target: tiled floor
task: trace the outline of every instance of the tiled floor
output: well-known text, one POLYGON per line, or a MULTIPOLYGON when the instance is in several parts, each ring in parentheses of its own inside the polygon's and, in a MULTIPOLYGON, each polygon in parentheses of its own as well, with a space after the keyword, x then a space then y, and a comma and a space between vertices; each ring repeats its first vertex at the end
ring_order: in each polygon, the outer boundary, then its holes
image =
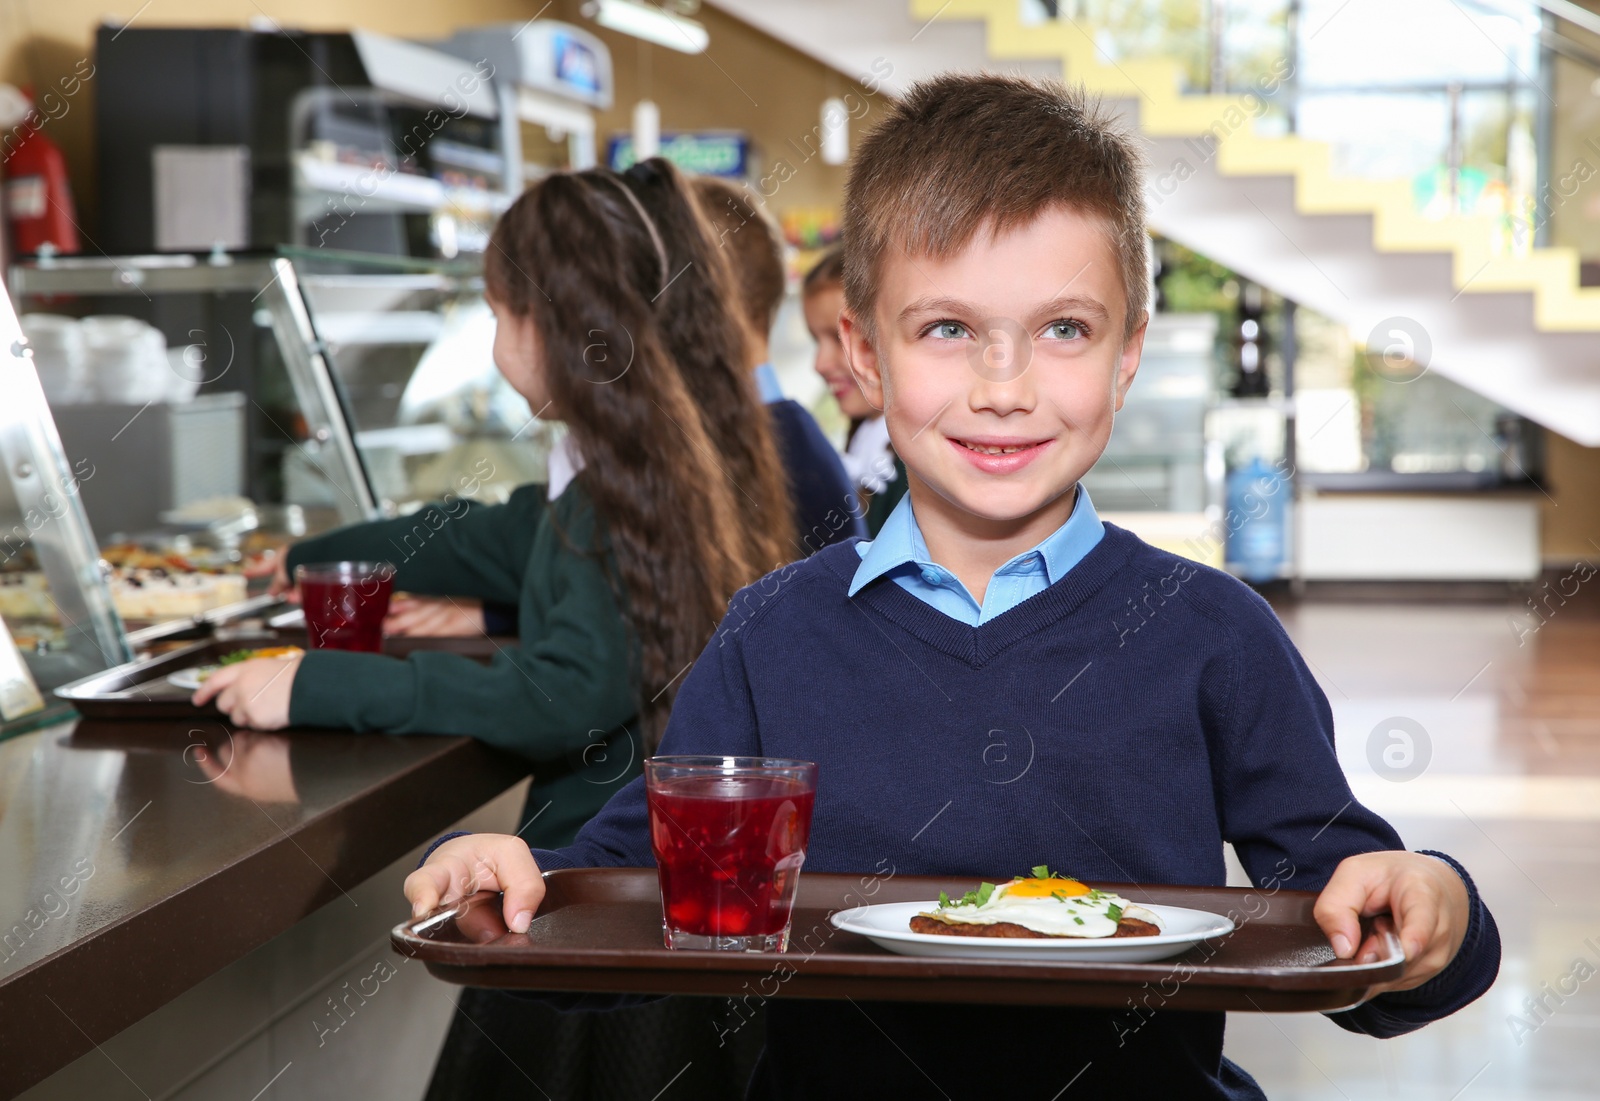
POLYGON ((1397 1098, 1448 1101, 1565 1101, 1600 1097, 1600 602, 1587 590, 1563 605, 1552 595, 1540 618, 1514 603, 1333 603, 1314 600, 1278 608, 1335 708, 1340 757, 1360 798, 1395 822, 1409 846, 1450 852, 1471 870, 1501 929, 1505 954, 1499 981, 1485 997, 1459 1014, 1409 1036, 1383 1042, 1347 1033, 1317 1015, 1233 1015, 1229 1022, 1227 1054, 1255 1074, 1273 1101, 1329 1101, 1397 1098))

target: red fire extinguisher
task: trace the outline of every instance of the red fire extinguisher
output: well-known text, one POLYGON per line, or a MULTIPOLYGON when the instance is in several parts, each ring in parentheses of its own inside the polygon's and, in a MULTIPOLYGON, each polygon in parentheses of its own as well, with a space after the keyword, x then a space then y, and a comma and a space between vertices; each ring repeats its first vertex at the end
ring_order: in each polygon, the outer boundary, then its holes
POLYGON ((65 158, 60 147, 40 129, 45 119, 35 110, 29 110, 27 116, 0 135, 0 147, 3 151, 3 190, 6 225, 13 255, 38 254, 46 245, 58 253, 78 253, 80 245, 65 158))

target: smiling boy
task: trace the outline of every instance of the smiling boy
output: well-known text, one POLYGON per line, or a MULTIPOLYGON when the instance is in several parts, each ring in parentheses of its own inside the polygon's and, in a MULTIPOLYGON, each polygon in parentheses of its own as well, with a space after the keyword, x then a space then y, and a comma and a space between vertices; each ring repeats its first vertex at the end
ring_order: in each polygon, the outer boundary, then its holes
MULTIPOLYGON (((661 752, 796 757, 819 762, 808 871, 931 874, 993 880, 1044 863, 1090 881, 1222 885, 1229 842, 1254 882, 1321 891, 1315 914, 1338 957, 1366 956, 1358 918, 1392 912, 1408 967, 1375 998, 1332 1019, 1351 1030, 1392 1037, 1455 1011, 1487 990, 1499 967, 1498 931, 1464 870, 1443 855, 1406 852, 1391 826, 1354 801, 1334 754, 1331 709, 1268 606, 1237 580, 1156 550, 1098 518, 1078 479, 1099 459, 1139 362, 1148 298, 1141 165, 1134 143, 1080 96, 1056 84, 993 76, 946 76, 915 87, 859 149, 847 189, 844 345, 866 398, 884 409, 893 444, 909 470, 909 491, 875 540, 834 546, 747 589, 683 684, 661 752), (1129 604, 1160 609, 1137 634, 1118 627, 1129 604)), ((896 1096, 1086 1096, 1260 1098, 1255 1081, 1222 1056, 1224 1015, 1155 1011, 1136 1018, 1104 1010, 776 1000, 769 1005, 768 1043, 753 1097, 896 1096)), ((620 792, 566 850, 532 852, 516 838, 476 835, 445 840, 405 885, 417 913, 476 889, 503 890, 507 923, 524 930, 544 894, 539 869, 652 864, 642 781, 620 792)))

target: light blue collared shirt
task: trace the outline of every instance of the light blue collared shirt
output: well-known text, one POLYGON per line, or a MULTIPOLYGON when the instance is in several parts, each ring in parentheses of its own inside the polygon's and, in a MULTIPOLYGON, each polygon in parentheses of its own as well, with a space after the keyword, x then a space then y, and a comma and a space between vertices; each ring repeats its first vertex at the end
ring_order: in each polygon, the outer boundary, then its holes
POLYGON ((756 382, 760 399, 765 404, 771 404, 785 400, 785 395, 782 389, 775 369, 772 363, 766 362, 756 367, 753 372, 756 382))
POLYGON ((1101 541, 1105 530, 1084 487, 1080 483, 1072 514, 1060 528, 1032 549, 1010 559, 994 572, 981 606, 953 573, 932 561, 912 509, 910 496, 903 497, 872 541, 862 541, 855 546, 862 559, 847 592, 851 597, 876 579, 889 575, 899 586, 938 611, 970 626, 984 624, 1048 588, 1074 567, 1101 541))

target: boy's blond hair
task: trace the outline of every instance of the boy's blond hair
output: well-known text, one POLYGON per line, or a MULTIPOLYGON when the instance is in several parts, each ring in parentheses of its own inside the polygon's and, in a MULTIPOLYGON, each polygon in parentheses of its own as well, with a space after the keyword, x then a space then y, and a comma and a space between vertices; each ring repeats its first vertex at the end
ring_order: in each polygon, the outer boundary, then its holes
POLYGON ((848 306, 870 337, 875 335, 873 308, 885 256, 894 251, 941 258, 959 253, 981 229, 998 233, 1027 223, 1052 207, 1061 206, 1098 218, 1107 226, 1128 303, 1126 336, 1138 327, 1148 303, 1149 242, 1145 225, 1144 158, 1135 138, 1097 101, 1089 101, 1080 87, 1016 76, 949 74, 918 83, 888 108, 885 119, 862 142, 849 169, 843 222, 845 295, 848 306))

